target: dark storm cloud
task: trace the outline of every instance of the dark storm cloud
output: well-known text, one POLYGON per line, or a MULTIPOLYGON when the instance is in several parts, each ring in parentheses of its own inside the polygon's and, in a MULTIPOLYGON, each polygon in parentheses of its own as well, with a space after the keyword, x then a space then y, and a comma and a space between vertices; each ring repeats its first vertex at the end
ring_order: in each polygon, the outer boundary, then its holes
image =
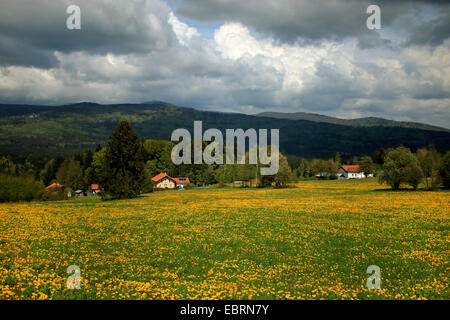
POLYGON ((417 45, 428 44, 433 45, 433 46, 442 44, 446 39, 449 39, 450 35, 450 6, 445 6, 447 7, 441 9, 439 17, 432 20, 428 22, 425 26, 423 25, 417 26, 410 29, 410 36, 404 45, 408 45, 419 44, 417 45))
POLYGON ((30 44, 25 42, 20 42, 10 37, 0 35, 0 64, 5 66, 10 65, 33 66, 40 68, 50 68, 58 65, 58 60, 52 52, 37 48, 30 44))
POLYGON ((52 67, 58 64, 53 55, 54 50, 66 53, 77 51, 83 51, 95 54, 115 53, 116 54, 145 53, 155 50, 161 50, 167 48, 174 39, 172 30, 167 24, 167 19, 161 23, 161 16, 168 16, 170 10, 168 6, 162 2, 141 0, 133 1, 118 0, 114 1, 98 0, 99 1, 79 0, 75 2, 81 9, 81 30, 68 30, 66 26, 66 20, 69 16, 66 12, 67 7, 74 1, 36 0, 2 0, 0 15, 0 65, 18 65, 44 67, 52 67))
MULTIPOLYGON (((366 22, 368 15, 366 11, 367 7, 372 4, 379 5, 381 9, 382 23, 383 28, 391 26, 399 16, 409 15, 409 19, 418 19, 414 15, 420 6, 427 5, 448 11, 449 1, 433 1, 419 0, 415 1, 393 0, 374 1, 358 0, 337 0, 321 1, 299 0, 248 0, 244 1, 238 0, 223 1, 219 0, 183 0, 180 4, 176 12, 180 15, 193 20, 208 22, 215 22, 232 21, 239 22, 251 27, 257 32, 272 36, 279 41, 291 43, 297 41, 314 41, 324 39, 338 40, 350 36, 362 37, 362 47, 370 45, 366 40, 372 36, 373 32, 367 29, 366 22)), ((418 43, 440 43, 449 37, 448 29, 450 25, 450 19, 446 16, 442 16, 430 26, 420 25, 420 32, 412 34, 409 40, 418 43)), ((410 27, 411 23, 407 23, 401 28, 406 29, 410 27)))

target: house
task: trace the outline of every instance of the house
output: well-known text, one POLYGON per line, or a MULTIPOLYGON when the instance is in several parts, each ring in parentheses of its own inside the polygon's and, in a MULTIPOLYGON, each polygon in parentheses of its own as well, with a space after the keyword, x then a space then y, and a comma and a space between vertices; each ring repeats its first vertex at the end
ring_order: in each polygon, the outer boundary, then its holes
POLYGON ((189 178, 185 177, 181 177, 179 178, 172 178, 175 180, 177 187, 181 188, 179 189, 184 189, 185 186, 190 183, 189 178))
POLYGON ((83 192, 85 191, 78 189, 80 190, 76 190, 75 193, 77 197, 83 197, 87 196, 86 192, 83 192))
POLYGON ((234 187, 241 187, 245 185, 244 181, 234 181, 233 184, 234 187))
POLYGON ((97 184, 93 184, 91 185, 91 189, 94 195, 95 194, 96 194, 100 192, 99 185, 97 184))
POLYGON ((65 189, 65 186, 62 185, 57 183, 54 183, 50 185, 45 188, 47 190, 53 189, 55 188, 59 188, 63 190, 65 189))
POLYGON ((359 179, 364 178, 366 177, 364 173, 360 170, 360 166, 358 165, 344 165, 339 168, 338 173, 338 178, 343 179, 355 179, 353 178, 359 179))
POLYGON ((176 187, 176 183, 174 179, 166 174, 167 173, 161 173, 152 178, 152 180, 155 184, 155 187, 159 189, 173 189, 176 187))
POLYGON ((165 173, 161 173, 152 178, 152 180, 155 184, 156 188, 161 189, 173 189, 177 187, 181 189, 183 189, 186 185, 190 183, 190 182, 189 178, 185 177, 177 178, 173 178, 168 175, 165 173))
POLYGON ((325 172, 320 172, 315 175, 316 179, 320 180, 324 180, 325 178, 330 176, 331 175, 325 172))

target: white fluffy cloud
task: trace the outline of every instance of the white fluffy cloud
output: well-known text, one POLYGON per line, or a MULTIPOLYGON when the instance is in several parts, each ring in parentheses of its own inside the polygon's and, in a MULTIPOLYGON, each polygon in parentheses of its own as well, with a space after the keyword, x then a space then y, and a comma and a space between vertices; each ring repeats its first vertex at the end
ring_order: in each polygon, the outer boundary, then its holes
MULTIPOLYGON (((82 2, 82 12, 89 10, 91 17, 112 14, 90 24, 84 24, 83 33, 76 38, 80 43, 72 44, 67 40, 57 45, 43 39, 31 40, 33 32, 20 29, 14 21, 1 21, 0 41, 7 38, 12 47, 0 53, 9 57, 0 64, 0 102, 45 103, 59 104, 82 101, 92 101, 102 103, 139 102, 151 100, 160 100, 182 105, 214 110, 254 113, 267 110, 293 112, 302 111, 319 113, 346 118, 369 116, 380 116, 394 119, 424 122, 450 127, 450 39, 438 44, 405 44, 393 29, 387 29, 366 41, 374 41, 375 45, 361 45, 362 37, 346 37, 341 39, 325 38, 313 42, 283 41, 268 33, 258 33, 242 22, 225 21, 215 30, 213 39, 205 37, 193 26, 181 21, 164 2, 157 0, 140 0, 127 7, 128 2, 82 2), (14 42, 19 40, 42 55, 42 62, 25 55, 13 60, 14 42), (48 64, 48 57, 55 60, 48 64)), ((18 14, 21 8, 8 0, 6 8, 18 14)), ((44 2, 40 12, 52 12, 53 2, 44 2)), ((48 23, 43 23, 42 34, 59 35, 48 30, 48 23)), ((39 23, 33 23, 33 30, 39 29, 39 23)), ((2 16, 8 14, 2 7, 2 16)))

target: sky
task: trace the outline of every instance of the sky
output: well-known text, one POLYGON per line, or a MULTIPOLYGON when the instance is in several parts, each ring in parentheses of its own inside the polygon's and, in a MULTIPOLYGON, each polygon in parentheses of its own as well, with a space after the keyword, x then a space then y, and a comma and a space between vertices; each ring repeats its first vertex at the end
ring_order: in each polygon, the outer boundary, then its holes
POLYGON ((395 0, 366 1, 362 0, 185 0, 172 1, 154 0, 0 0, 0 103, 18 103, 59 105, 84 101, 100 103, 137 103, 156 100, 204 110, 253 114, 260 112, 306 112, 346 118, 375 116, 389 119, 421 122, 450 128, 450 1, 426 0, 405 1, 395 0), (74 4, 81 8, 81 30, 70 30, 66 27, 67 7, 74 4), (369 30, 366 25, 367 9, 373 3, 381 8, 381 30, 369 30))

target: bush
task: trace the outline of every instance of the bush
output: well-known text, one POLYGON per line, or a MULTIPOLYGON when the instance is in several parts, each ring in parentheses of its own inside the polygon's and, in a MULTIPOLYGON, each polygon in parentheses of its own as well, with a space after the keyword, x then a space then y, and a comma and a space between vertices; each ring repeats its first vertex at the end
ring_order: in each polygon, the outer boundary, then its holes
POLYGON ((450 189, 450 151, 446 153, 446 154, 442 160, 441 163, 439 170, 439 175, 441 179, 445 189, 450 189))
POLYGON ((38 200, 40 199, 44 189, 44 185, 40 182, 31 177, 21 176, 15 176, 4 174, 0 174, 0 202, 28 201, 38 200))
POLYGON ((190 189, 194 189, 195 187, 196 186, 190 183, 186 183, 188 184, 185 184, 184 189, 189 190, 190 189))
POLYGON ((43 193, 41 197, 41 200, 44 201, 55 201, 66 200, 68 199, 67 195, 67 191, 65 191, 59 188, 51 188, 53 189, 45 190, 43 193))

